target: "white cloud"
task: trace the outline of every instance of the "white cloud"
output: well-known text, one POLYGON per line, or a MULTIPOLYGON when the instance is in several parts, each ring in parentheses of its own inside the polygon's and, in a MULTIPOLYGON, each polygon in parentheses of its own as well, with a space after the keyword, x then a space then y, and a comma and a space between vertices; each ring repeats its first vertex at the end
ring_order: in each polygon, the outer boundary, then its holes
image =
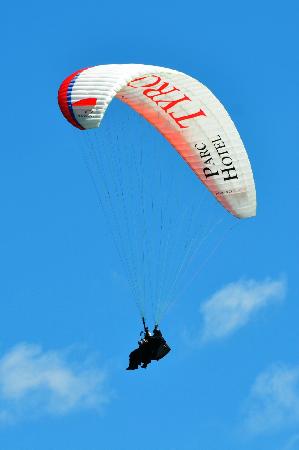
MULTIPOLYGON (((260 433, 268 431, 277 431, 287 426, 296 426, 298 429, 299 421, 299 366, 295 367, 289 367, 281 364, 273 366, 258 376, 252 388, 247 404, 245 419, 245 427, 250 431, 254 433, 260 433)), ((289 446, 294 446, 297 441, 298 435, 289 446)))
POLYGON ((43 351, 40 346, 23 343, 16 346, 0 358, 0 422, 13 422, 24 417, 32 417, 47 414, 63 415, 78 409, 94 409, 98 410, 110 399, 105 389, 105 371, 93 367, 85 361, 75 365, 70 359, 70 354, 57 351, 43 351))
POLYGON ((275 301, 283 299, 285 292, 285 282, 282 280, 275 280, 267 279, 260 282, 253 280, 243 280, 227 285, 202 304, 201 308, 201 312, 203 319, 203 324, 202 341, 206 341, 223 338, 229 335, 247 323, 253 314, 260 309, 275 301))

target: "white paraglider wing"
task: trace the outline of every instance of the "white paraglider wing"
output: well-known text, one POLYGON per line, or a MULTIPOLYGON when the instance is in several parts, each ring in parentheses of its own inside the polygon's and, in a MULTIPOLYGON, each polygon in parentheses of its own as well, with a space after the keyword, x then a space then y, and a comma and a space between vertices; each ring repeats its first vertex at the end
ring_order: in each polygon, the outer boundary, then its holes
POLYGON ((240 218, 246 218, 254 216, 256 212, 256 198, 254 181, 248 156, 240 137, 232 121, 223 106, 211 92, 197 80, 183 73, 170 69, 153 66, 134 64, 102 65, 80 70, 74 73, 63 82, 59 91, 59 104, 64 115, 73 125, 83 130, 98 127, 110 102, 115 97, 128 104, 156 127, 181 155, 190 167, 221 204, 234 215, 240 218))

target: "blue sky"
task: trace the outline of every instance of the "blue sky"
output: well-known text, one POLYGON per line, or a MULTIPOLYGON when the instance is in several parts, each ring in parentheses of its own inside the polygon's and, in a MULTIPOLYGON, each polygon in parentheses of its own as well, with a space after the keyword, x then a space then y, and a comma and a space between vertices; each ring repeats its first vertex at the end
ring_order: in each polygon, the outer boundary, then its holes
MULTIPOLYGON (((2 218, 0 225, 0 299, 0 450, 124 450, 128 449, 159 450, 298 450, 299 446, 298 225, 297 198, 298 58, 297 41, 298 7, 296 2, 251 2, 245 6, 236 1, 186 2, 164 2, 160 4, 89 2, 21 2, 2 6, 1 39, 3 43, 1 81, 2 86, 0 187, 2 218), (163 322, 163 328, 172 348, 169 357, 145 371, 126 373, 127 356, 138 338, 139 328, 138 316, 128 291, 119 277, 122 269, 82 159, 79 132, 68 125, 57 108, 57 89, 64 78, 77 69, 98 64, 128 62, 161 65, 186 72, 206 84, 224 104, 235 121, 248 151, 255 176, 258 200, 257 218, 237 225, 195 283, 188 289, 163 322)), ((132 145, 124 135, 124 145, 132 145)))

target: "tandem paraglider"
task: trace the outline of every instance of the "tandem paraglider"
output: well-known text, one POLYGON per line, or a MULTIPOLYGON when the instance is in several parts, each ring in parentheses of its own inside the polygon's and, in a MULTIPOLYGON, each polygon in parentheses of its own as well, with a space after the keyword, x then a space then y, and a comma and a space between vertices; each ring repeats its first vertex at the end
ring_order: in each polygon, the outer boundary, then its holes
POLYGON ((138 341, 138 347, 130 353, 129 358, 129 365, 126 370, 136 370, 140 366, 145 369, 150 363, 154 360, 158 361, 166 356, 171 350, 163 336, 157 324, 154 328, 152 335, 149 330, 149 329, 146 325, 144 317, 142 318, 144 327, 144 332, 140 333, 144 336, 138 341))
MULTIPOLYGON (((101 209, 106 220, 127 280, 127 284, 144 325, 144 335, 136 349, 131 352, 128 370, 146 367, 151 361, 163 358, 170 350, 160 330, 161 321, 177 299, 182 297, 183 288, 194 281, 204 264, 199 262, 197 255, 203 255, 204 262, 212 255, 227 233, 222 221, 210 214, 212 204, 218 212, 236 222, 234 218, 245 219, 256 215, 256 195, 253 174, 247 153, 237 130, 225 108, 206 86, 191 76, 168 68, 139 64, 108 64, 77 70, 63 81, 58 92, 58 101, 62 114, 76 128, 83 131, 84 160, 96 191, 101 209), (147 124, 121 105, 108 107, 114 98, 128 105, 157 129, 165 139, 160 139, 147 124), (150 314, 155 325, 152 335, 144 323, 150 314), (211 250, 204 247, 213 235, 217 241, 211 250), (126 117, 124 123, 120 126, 122 114, 126 117), (174 148, 175 152, 168 151, 169 144, 174 148), (101 125, 101 131, 94 131, 101 125), (158 145, 153 143, 157 137, 158 145), (183 165, 183 159, 189 167, 183 165)), ((194 288, 201 289, 199 283, 194 288)))

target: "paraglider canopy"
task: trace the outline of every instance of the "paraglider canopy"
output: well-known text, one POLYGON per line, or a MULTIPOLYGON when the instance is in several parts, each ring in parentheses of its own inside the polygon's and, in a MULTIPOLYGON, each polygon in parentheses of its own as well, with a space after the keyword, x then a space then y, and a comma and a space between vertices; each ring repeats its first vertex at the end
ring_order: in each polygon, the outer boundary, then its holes
POLYGON ((254 216, 256 212, 256 198, 254 181, 248 156, 240 137, 230 117, 220 102, 205 86, 195 79, 183 73, 170 69, 154 66, 135 64, 114 64, 110 65, 102 65, 79 70, 68 77, 60 86, 58 100, 62 113, 72 125, 82 130, 98 127, 110 102, 115 97, 128 104, 156 127, 181 155, 193 171, 222 205, 232 214, 240 218, 246 218, 254 216))

